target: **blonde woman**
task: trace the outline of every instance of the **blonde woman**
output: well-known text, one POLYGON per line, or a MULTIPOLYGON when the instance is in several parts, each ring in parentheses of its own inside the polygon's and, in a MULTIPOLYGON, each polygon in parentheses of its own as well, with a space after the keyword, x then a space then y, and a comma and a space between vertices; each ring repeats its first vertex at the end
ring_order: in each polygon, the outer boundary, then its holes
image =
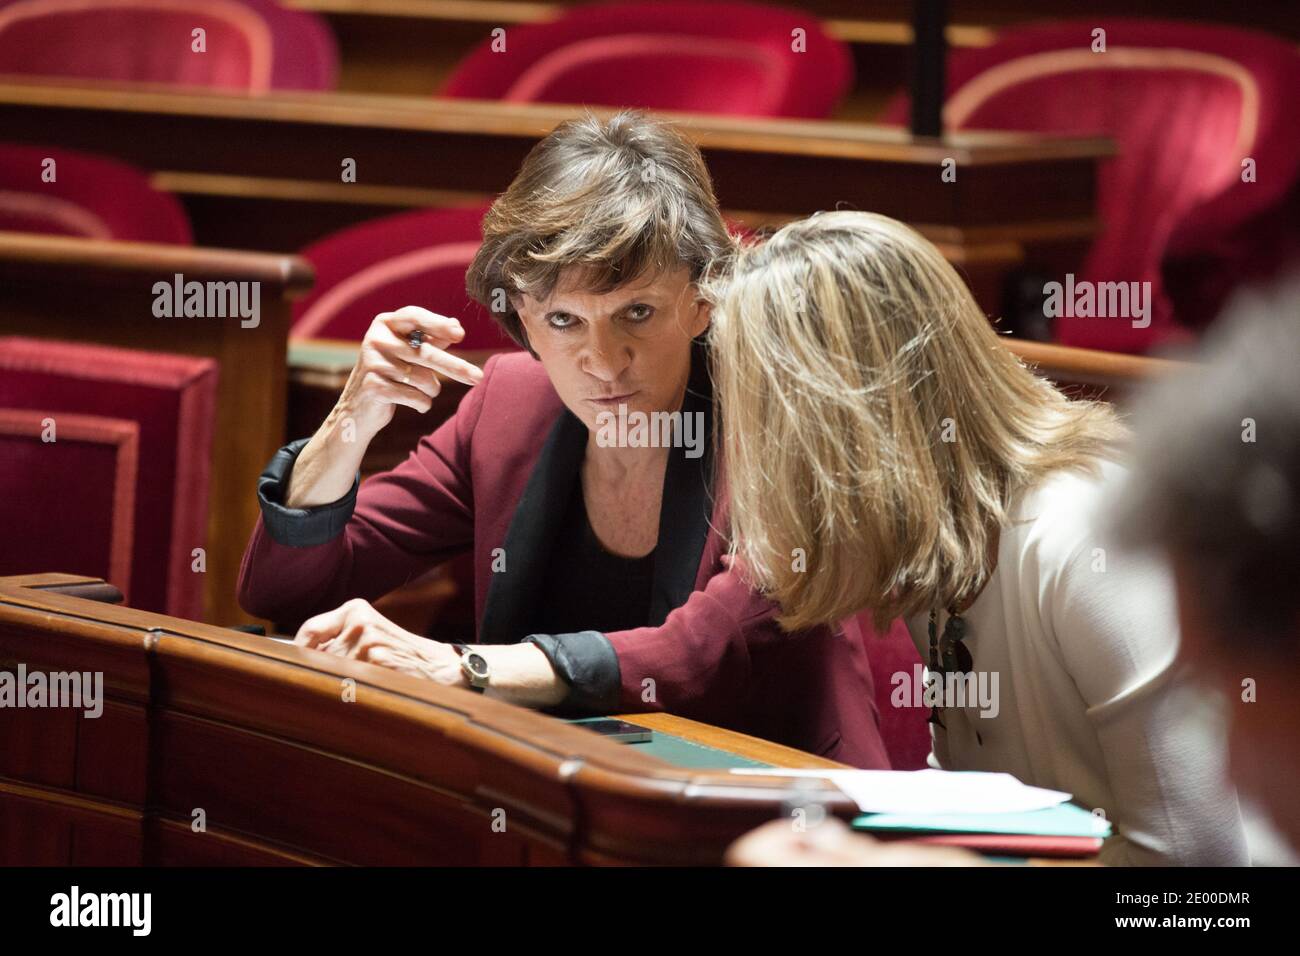
POLYGON ((736 563, 782 607, 781 625, 795 630, 835 622, 869 608, 881 625, 901 615, 932 674, 972 674, 994 699, 943 699, 932 715, 932 763, 948 770, 1008 771, 1029 784, 1069 791, 1080 804, 1103 811, 1116 829, 1101 858, 1115 864, 1241 865, 1247 861, 1236 798, 1225 778, 1221 740, 1197 702, 1188 697, 1175 662, 1178 634, 1170 576, 1155 560, 1122 551, 1107 537, 1103 508, 1125 472, 1115 449, 1126 433, 1106 404, 1071 401, 1026 369, 1002 344, 956 272, 926 239, 893 219, 859 212, 832 212, 787 225, 763 244, 743 249, 730 272, 705 284, 713 309, 713 342, 736 563))

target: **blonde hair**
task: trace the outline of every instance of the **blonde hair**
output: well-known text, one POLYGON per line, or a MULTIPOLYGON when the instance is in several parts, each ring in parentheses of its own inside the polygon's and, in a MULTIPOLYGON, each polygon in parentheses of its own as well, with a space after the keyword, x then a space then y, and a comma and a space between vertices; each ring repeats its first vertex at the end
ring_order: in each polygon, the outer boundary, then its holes
POLYGON ((757 585, 781 604, 781 626, 794 630, 837 621, 866 608, 881 626, 894 617, 950 604, 979 590, 991 572, 993 532, 1006 521, 1010 497, 1056 469, 1092 466, 1125 431, 1106 404, 1069 400, 1005 349, 958 274, 933 245, 907 226, 884 216, 848 211, 824 213, 785 226, 760 245, 742 248, 726 272, 706 278, 701 290, 713 306, 712 339, 733 547, 757 585), (796 567, 802 552, 807 570, 796 567))
POLYGON ((605 121, 590 114, 561 124, 530 151, 516 177, 492 206, 483 221, 483 241, 467 272, 467 292, 489 310, 516 343, 530 349, 520 318, 510 300, 522 292, 543 299, 554 290, 564 269, 577 266, 588 289, 601 294, 637 277, 657 275, 686 264, 695 282, 711 262, 723 261, 732 248, 700 150, 677 129, 637 111, 621 111, 605 121))

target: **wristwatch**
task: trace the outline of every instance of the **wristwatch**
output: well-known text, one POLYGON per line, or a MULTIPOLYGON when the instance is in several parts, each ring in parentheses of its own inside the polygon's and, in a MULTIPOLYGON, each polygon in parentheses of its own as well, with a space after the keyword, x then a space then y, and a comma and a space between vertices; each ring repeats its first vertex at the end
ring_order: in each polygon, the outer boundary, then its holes
POLYGON ((490 670, 487 660, 480 654, 470 650, 465 644, 451 644, 453 648, 460 658, 460 667, 471 689, 482 694, 490 683, 490 670))

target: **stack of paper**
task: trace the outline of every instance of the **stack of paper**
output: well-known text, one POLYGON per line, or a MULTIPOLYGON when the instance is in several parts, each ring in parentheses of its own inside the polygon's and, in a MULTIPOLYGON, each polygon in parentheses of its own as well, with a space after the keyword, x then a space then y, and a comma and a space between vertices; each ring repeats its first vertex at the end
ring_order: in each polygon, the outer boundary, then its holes
POLYGON ((863 815, 853 820, 854 827, 885 837, 925 838, 926 842, 957 844, 990 852, 1070 856, 1094 854, 1112 830, 1106 820, 1068 802, 1070 793, 1024 785, 1011 774, 933 770, 907 771, 745 769, 731 771, 749 775, 811 777, 830 780, 857 804, 863 815))

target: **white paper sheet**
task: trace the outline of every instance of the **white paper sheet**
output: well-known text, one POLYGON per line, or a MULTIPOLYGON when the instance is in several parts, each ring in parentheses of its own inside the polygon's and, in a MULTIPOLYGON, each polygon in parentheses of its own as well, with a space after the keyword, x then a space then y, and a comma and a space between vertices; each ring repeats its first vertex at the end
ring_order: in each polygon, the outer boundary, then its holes
POLYGON ((866 813, 1021 813, 1054 806, 1070 799, 1072 794, 1025 785, 1009 773, 951 772, 932 769, 913 771, 836 770, 760 768, 734 768, 731 773, 748 775, 811 777, 830 780, 866 813))

